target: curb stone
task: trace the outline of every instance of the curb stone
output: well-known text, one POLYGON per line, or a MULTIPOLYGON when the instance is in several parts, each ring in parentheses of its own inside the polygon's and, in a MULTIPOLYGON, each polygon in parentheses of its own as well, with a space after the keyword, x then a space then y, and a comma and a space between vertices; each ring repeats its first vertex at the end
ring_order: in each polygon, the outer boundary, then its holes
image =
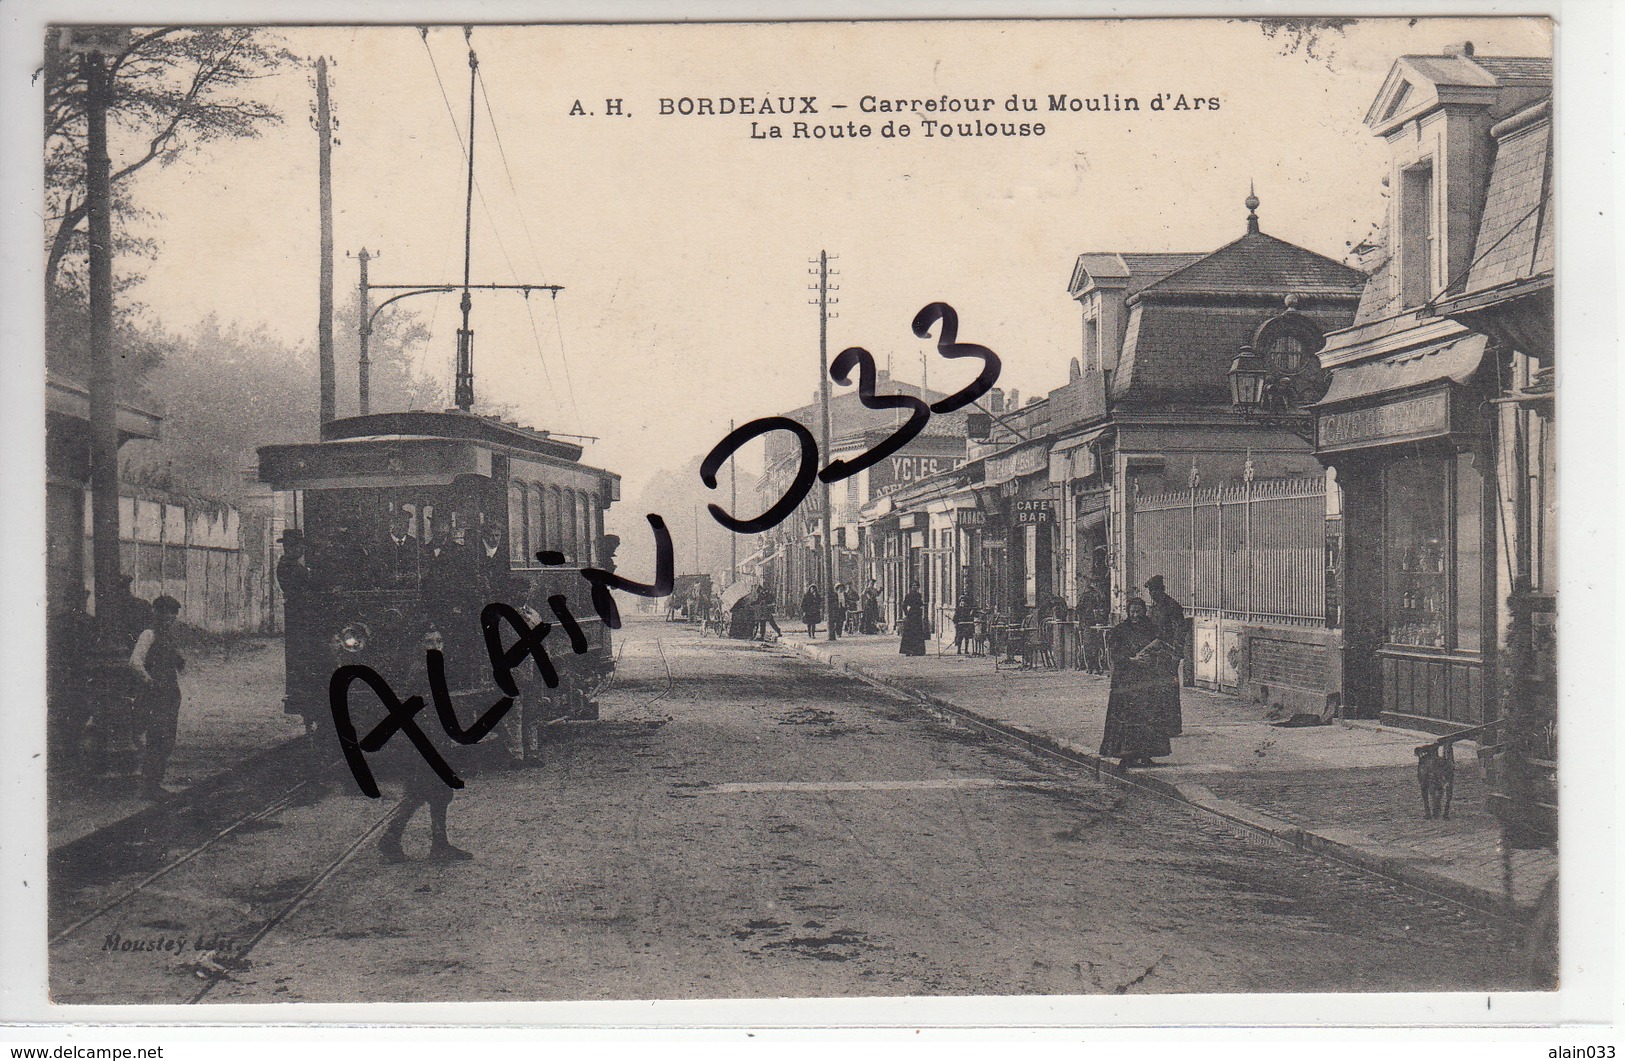
POLYGON ((1535 902, 1510 903, 1499 890, 1490 890, 1440 874, 1421 854, 1397 852, 1368 838, 1362 844, 1343 830, 1316 830, 1294 825, 1236 801, 1221 799, 1199 784, 1173 782, 1144 772, 1128 770, 1090 750, 985 715, 913 686, 907 679, 879 674, 817 645, 785 641, 789 651, 870 684, 956 716, 1024 743, 1040 748, 1086 769, 1098 780, 1150 793, 1221 819, 1298 850, 1337 861, 1499 919, 1525 923, 1534 913, 1535 902))

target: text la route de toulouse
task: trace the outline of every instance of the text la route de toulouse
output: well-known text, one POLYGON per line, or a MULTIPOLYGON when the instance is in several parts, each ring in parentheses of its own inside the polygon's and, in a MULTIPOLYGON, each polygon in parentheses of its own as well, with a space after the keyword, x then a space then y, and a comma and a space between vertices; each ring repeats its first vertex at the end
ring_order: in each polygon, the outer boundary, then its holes
MULTIPOLYGON (((818 95, 681 96, 657 97, 654 114, 663 118, 750 118, 747 133, 751 140, 800 139, 823 140, 912 137, 917 130, 925 139, 1039 137, 1049 131, 1044 122, 1023 117, 1030 114, 1213 112, 1222 108, 1220 96, 1159 91, 1145 97, 1109 92, 1091 96, 1051 93, 1042 98, 1012 94, 1002 100, 987 96, 894 97, 867 93, 859 97, 856 109, 864 115, 887 116, 877 124, 832 113, 852 109, 848 103, 821 103, 818 95)), ((591 110, 579 99, 575 99, 568 113, 574 117, 633 117, 623 98, 608 98, 601 111, 591 110)))

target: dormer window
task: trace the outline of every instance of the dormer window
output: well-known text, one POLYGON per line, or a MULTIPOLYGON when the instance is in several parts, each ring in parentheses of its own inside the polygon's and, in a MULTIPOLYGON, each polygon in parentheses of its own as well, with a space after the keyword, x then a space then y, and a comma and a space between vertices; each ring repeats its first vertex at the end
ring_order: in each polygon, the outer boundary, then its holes
POLYGON ((1435 246, 1434 175, 1431 160, 1402 171, 1400 213, 1401 244, 1399 259, 1401 294, 1404 307, 1408 309, 1423 305, 1432 297, 1435 289, 1435 246))
POLYGON ((1395 117, 1406 103, 1411 93, 1411 87, 1409 82, 1403 82, 1395 93, 1391 102, 1382 115, 1382 121, 1388 121, 1395 117))
POLYGON ((1083 334, 1083 366, 1086 371, 1093 372, 1101 370, 1098 314, 1086 311, 1083 334))

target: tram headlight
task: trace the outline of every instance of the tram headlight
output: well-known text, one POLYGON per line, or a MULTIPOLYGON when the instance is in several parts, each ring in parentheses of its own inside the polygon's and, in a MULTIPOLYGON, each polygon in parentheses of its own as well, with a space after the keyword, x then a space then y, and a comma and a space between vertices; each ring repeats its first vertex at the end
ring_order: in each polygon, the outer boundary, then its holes
POLYGON ((334 636, 334 644, 343 651, 352 654, 358 654, 365 650, 371 639, 370 629, 363 623, 358 621, 346 624, 334 636))

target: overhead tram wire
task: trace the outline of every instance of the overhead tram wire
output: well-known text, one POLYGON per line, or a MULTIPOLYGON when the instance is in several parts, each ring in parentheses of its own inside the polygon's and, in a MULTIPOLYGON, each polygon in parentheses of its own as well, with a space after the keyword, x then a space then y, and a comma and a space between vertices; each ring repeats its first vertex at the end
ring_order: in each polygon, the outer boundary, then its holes
MULTIPOLYGON (((538 272, 545 273, 528 221, 505 150, 482 69, 478 69, 476 74, 504 171, 515 201, 524 234, 538 272)), ((564 344, 561 324, 558 331, 560 358, 565 380, 567 394, 570 400, 578 431, 583 427, 564 344)), ((527 297, 527 309, 539 357, 550 391, 553 386, 531 307, 527 297)), ((554 296, 554 313, 556 322, 560 319, 554 296)))
MULTIPOLYGON (((455 112, 450 104, 449 97, 432 52, 427 43, 427 27, 418 27, 421 40, 429 57, 434 74, 460 149, 466 163, 468 159, 468 151, 463 132, 458 124, 455 112)), ((499 250, 508 268, 510 276, 516 284, 520 284, 519 276, 501 236, 501 229, 497 224, 477 175, 472 175, 473 184, 499 250)), ((565 362, 567 390, 572 406, 576 411, 576 426, 580 429, 582 425, 569 375, 567 362, 565 362)), ((541 345, 526 293, 527 313, 531 321, 534 341, 541 357, 541 345)), ((506 159, 500 143, 500 135, 495 126, 494 114, 491 118, 493 133, 497 140, 505 169, 507 169, 506 159)), ((475 73, 483 93, 484 83, 476 66, 475 73)), ((521 210, 521 220, 529 239, 528 225, 521 210)), ((510 169, 508 175, 510 187, 514 186, 510 169)), ((549 389, 552 390, 550 374, 548 374, 549 389)), ((487 94, 487 110, 490 115, 489 99, 487 94)), ((536 257, 533 241, 531 254, 536 257)), ((465 27, 465 39, 470 35, 465 27)), ((561 331, 561 358, 563 353, 561 331)), ((516 208, 518 196, 515 188, 516 208)), ((546 372, 545 361, 543 357, 544 373, 546 372)), ((540 269, 539 258, 537 264, 540 269)))

